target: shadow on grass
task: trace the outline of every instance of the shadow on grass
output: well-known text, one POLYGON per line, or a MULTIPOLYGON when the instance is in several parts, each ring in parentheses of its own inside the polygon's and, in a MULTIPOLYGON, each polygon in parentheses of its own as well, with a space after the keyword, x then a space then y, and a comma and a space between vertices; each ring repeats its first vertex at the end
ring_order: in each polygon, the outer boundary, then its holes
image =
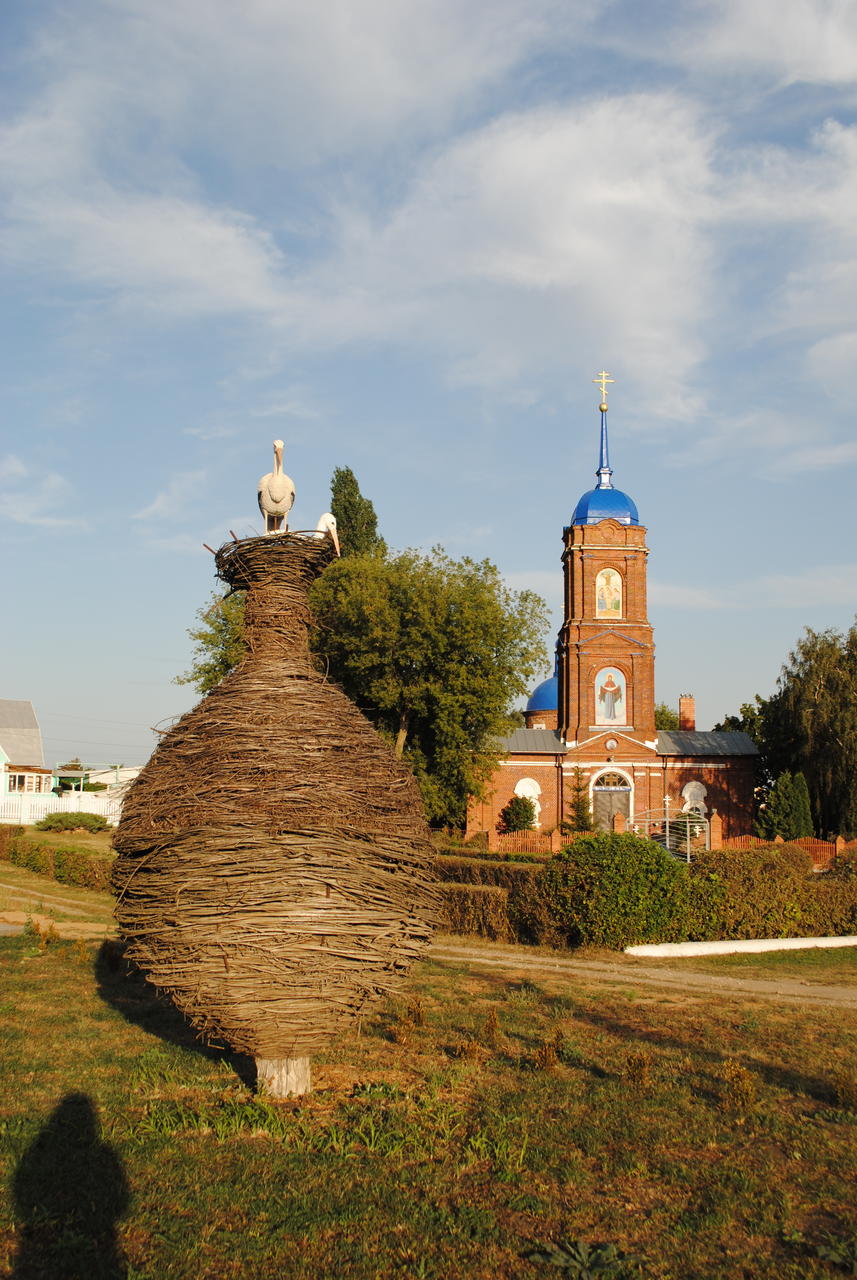
MULTIPOLYGON (((721 1049, 707 1049, 696 1040, 684 1038, 668 1032, 655 1029, 646 1029, 611 1015, 594 1010, 578 1010, 576 1018, 633 1043, 640 1043, 682 1051, 696 1056, 717 1067, 728 1054, 721 1049)), ((799 1094, 827 1105, 836 1104, 836 1092, 832 1082, 769 1062, 762 1062, 742 1058, 742 1065, 769 1084, 794 1094, 799 1094)))
POLYGON ((169 1043, 197 1053, 211 1061, 226 1062, 247 1087, 256 1088, 256 1063, 250 1056, 233 1052, 229 1047, 207 1044, 201 1040, 189 1022, 168 998, 158 993, 136 966, 125 958, 123 945, 110 941, 102 944, 96 956, 95 971, 99 996, 128 1021, 169 1043))
POLYGON ((11 1280, 76 1280, 81 1276, 97 1280, 124 1280, 128 1270, 116 1237, 116 1222, 126 1213, 131 1199, 123 1165, 109 1144, 101 1140, 99 1123, 92 1100, 83 1093, 71 1093, 62 1099, 17 1166, 12 1182, 17 1217, 23 1225, 11 1280))

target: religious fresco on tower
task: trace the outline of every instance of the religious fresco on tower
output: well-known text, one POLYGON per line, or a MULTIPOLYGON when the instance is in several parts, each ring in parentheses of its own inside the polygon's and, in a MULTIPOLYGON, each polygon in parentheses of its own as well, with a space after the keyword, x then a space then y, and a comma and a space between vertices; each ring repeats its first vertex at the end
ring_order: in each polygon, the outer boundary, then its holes
POLYGON ((615 667, 605 667, 598 672, 595 679, 595 725, 625 725, 627 721, 627 691, 625 675, 615 667))
POLYGON ((596 618, 622 618, 622 579, 618 571, 611 568, 605 568, 598 573, 595 580, 596 618))

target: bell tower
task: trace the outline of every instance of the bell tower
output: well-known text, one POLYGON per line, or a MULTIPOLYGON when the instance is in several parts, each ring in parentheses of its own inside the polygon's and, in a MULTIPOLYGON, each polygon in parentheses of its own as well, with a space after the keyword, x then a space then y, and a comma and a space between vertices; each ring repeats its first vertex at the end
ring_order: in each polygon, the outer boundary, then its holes
POLYGON ((646 532, 632 498, 612 485, 607 428, 607 383, 614 381, 604 370, 594 381, 601 387, 601 430, 597 486, 580 497, 568 527, 563 530, 564 618, 558 641, 558 731, 571 747, 599 738, 632 740, 651 749, 655 749, 654 696, 654 646, 652 629, 647 619, 647 559, 646 532))

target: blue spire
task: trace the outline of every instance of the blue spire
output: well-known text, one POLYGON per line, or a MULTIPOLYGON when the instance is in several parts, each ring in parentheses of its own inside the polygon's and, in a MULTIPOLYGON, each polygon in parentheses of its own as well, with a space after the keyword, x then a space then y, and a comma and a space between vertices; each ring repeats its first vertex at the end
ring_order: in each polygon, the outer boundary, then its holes
POLYGON ((609 463, 607 425, 607 414, 606 405, 601 408, 601 432, 599 466, 596 473, 599 482, 597 487, 601 489, 612 488, 612 470, 609 463))
POLYGON ((581 496, 571 518, 571 525, 594 524, 605 518, 611 518, 625 525, 639 525, 639 516, 635 503, 627 494, 615 488, 612 483, 612 470, 609 463, 607 423, 606 381, 613 381, 603 372, 595 381, 601 384, 604 397, 600 405, 601 421, 599 464, 596 472, 597 484, 595 488, 581 496))

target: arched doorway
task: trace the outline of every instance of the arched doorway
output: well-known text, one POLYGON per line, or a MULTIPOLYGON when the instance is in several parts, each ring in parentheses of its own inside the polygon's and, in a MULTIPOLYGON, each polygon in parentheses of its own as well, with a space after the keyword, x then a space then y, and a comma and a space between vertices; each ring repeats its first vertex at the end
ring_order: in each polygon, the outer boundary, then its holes
POLYGON ((631 815, 631 784, 624 775, 615 771, 606 771, 595 779, 592 789, 592 811, 595 828, 606 832, 612 829, 612 820, 615 814, 620 813, 628 820, 631 815))

